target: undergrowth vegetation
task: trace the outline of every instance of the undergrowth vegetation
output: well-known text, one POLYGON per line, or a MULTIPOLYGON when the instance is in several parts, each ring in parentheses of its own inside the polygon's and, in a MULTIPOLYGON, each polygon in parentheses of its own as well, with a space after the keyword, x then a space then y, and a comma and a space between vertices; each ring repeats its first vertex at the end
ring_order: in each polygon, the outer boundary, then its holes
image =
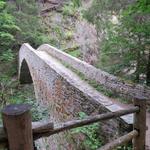
POLYGON ((78 11, 79 13, 79 8, 81 5, 81 0, 74 0, 70 1, 70 2, 63 6, 63 15, 69 16, 73 16, 77 15, 78 11))
MULTIPOLYGON (((5 77, 5 80, 3 77, 4 83, 7 79, 7 85, 3 85, 3 91, 1 91, 0 96, 1 101, 0 102, 0 109, 2 109, 5 105, 12 104, 24 104, 22 103, 29 104, 31 107, 32 121, 37 121, 45 119, 49 118, 48 117, 48 108, 47 106, 43 106, 39 104, 37 100, 35 98, 34 92, 33 85, 19 85, 19 84, 16 80, 12 81, 5 77)), ((0 123, 2 121, 0 117, 0 123)))
MULTIPOLYGON (((93 124, 81 127, 76 128, 71 130, 71 134, 80 139, 79 143, 77 145, 78 149, 89 150, 96 150, 101 147, 105 144, 105 142, 103 138, 99 133, 99 132, 101 129, 101 124, 99 123, 93 123, 93 124)), ((115 149, 112 150, 132 150, 132 146, 131 143, 128 143, 122 146, 120 146, 115 149)), ((79 119, 84 119, 89 116, 84 112, 79 112, 78 115, 79 119)))
MULTIPOLYGON (((79 127, 75 129, 72 129, 71 133, 74 134, 83 134, 80 136, 83 136, 81 141, 80 142, 80 149, 85 149, 96 150, 100 147, 101 147, 103 143, 102 138, 98 133, 98 131, 100 128, 100 127, 99 123, 95 123, 87 126, 79 127)), ((86 113, 82 112, 79 112, 79 119, 83 119, 87 117, 86 113)))

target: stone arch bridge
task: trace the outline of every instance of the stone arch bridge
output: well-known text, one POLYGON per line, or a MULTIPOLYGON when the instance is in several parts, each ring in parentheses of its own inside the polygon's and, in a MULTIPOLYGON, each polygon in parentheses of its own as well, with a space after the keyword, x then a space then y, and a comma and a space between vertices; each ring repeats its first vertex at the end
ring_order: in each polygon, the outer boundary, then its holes
MULTIPOLYGON (((89 115, 100 113, 108 111, 115 111, 123 109, 123 107, 116 103, 111 99, 101 93, 97 91, 86 82, 81 79, 77 74, 79 71, 81 75, 100 84, 105 87, 105 88, 125 96, 131 99, 139 95, 143 97, 150 97, 150 88, 142 86, 124 82, 124 81, 118 78, 92 66, 57 49, 47 44, 42 45, 36 50, 32 48, 29 44, 25 43, 22 46, 19 52, 19 77, 20 83, 24 84, 33 82, 36 99, 44 106, 48 107, 50 118, 52 120, 55 122, 59 122, 66 121, 72 119, 77 116, 78 112, 84 111, 89 115)), ((115 135, 120 133, 120 127, 125 130, 129 129, 131 127, 133 120, 133 115, 127 115, 122 117, 117 120, 112 120, 106 123, 102 126, 104 130, 109 129, 106 134, 113 134, 115 135)), ((57 149, 65 150, 69 150, 74 149, 72 145, 67 142, 66 131, 65 133, 53 136, 48 139, 43 139, 48 141, 47 143, 51 144, 53 150, 57 149)))

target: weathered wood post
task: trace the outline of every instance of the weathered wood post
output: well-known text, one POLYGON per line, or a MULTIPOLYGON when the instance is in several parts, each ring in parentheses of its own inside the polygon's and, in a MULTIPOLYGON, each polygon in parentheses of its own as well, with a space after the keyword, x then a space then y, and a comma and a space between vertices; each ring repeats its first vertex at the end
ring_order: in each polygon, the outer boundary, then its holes
POLYGON ((30 106, 26 104, 16 104, 12 105, 9 105, 5 107, 2 111, 3 124, 6 131, 8 137, 9 149, 12 150, 33 150, 33 141, 32 130, 32 126, 30 110, 30 106))
POLYGON ((133 126, 135 130, 136 129, 139 133, 139 135, 133 139, 133 149, 136 150, 145 150, 145 146, 146 130, 146 99, 142 97, 138 97, 140 98, 135 98, 134 101, 134 105, 139 107, 140 111, 139 109, 139 112, 135 113, 134 116, 134 122, 133 126))

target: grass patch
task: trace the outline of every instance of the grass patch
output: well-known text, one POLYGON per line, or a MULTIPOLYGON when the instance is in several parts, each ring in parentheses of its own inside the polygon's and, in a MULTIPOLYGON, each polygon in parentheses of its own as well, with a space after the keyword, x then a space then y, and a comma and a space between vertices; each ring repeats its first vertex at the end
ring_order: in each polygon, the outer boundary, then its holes
POLYGON ((68 51, 67 53, 70 54, 70 55, 75 57, 78 58, 82 55, 81 54, 80 50, 76 50, 72 51, 68 51))

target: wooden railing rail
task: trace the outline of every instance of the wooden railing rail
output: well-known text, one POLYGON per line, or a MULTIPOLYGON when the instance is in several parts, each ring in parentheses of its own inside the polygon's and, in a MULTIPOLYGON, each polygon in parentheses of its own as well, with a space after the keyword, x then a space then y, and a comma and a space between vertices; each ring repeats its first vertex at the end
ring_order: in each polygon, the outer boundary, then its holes
POLYGON ((41 124, 41 125, 37 123, 33 123, 35 124, 33 127, 33 131, 34 139, 36 139, 42 137, 46 137, 63 131, 79 127, 86 125, 87 125, 101 121, 107 120, 110 119, 119 117, 125 115, 137 112, 139 111, 139 107, 132 107, 132 108, 124 110, 122 110, 114 112, 110 112, 103 114, 92 116, 86 118, 81 120, 76 120, 70 121, 63 123, 54 125, 54 126, 53 130, 51 126, 48 125, 51 123, 47 123, 41 124), (41 130, 41 129, 44 125, 45 126, 44 129, 41 130), (36 124, 37 124, 37 128, 36 125, 36 124))
POLYGON ((136 130, 134 130, 125 135, 120 137, 113 141, 98 149, 99 150, 111 150, 117 147, 126 143, 130 141, 134 138, 138 136, 138 131, 136 130))
MULTIPOLYGON (((86 125, 87 125, 101 121, 118 117, 132 113, 138 112, 139 111, 139 107, 131 107, 130 109, 122 110, 114 112, 110 112, 103 114, 92 116, 86 118, 81 120, 76 120, 70 121, 63 123, 53 125, 55 124, 52 122, 33 122, 32 125, 32 131, 34 139, 37 139, 43 137, 47 137, 54 134, 67 130, 79 127, 86 125)), ((0 129, 0 142, 6 142, 7 140, 7 135, 4 130, 2 126, 0 129)))
POLYGON ((40 138, 45 137, 47 137, 60 132, 71 129, 79 127, 101 121, 118 117, 129 114, 134 113, 134 118, 133 131, 117 139, 112 142, 107 144, 98 150, 110 150, 129 141, 133 139, 133 150, 145 150, 145 142, 146 120, 146 103, 145 99, 138 98, 134 100, 134 106, 128 109, 116 111, 117 112, 110 112, 103 114, 88 117, 84 119, 80 120, 74 120, 58 124, 54 124, 53 122, 41 123, 43 122, 33 122, 32 124, 31 119, 30 108, 29 106, 24 104, 18 105, 9 105, 4 108, 2 112, 3 124, 4 127, 0 127, 0 144, 8 144, 9 149, 12 150, 16 150, 20 149, 25 150, 33 150, 33 141, 40 138))

